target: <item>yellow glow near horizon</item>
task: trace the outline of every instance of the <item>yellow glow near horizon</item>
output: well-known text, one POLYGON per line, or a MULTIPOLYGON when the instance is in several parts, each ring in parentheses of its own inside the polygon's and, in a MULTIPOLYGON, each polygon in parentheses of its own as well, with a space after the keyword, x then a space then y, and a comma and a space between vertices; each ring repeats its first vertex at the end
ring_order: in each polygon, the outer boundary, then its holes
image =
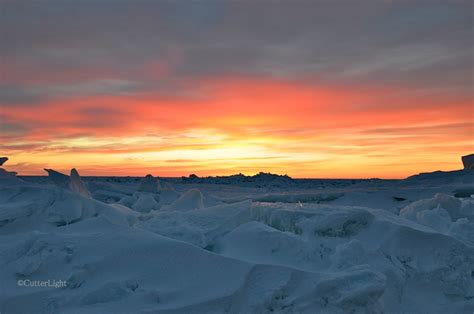
POLYGON ((204 99, 180 100, 151 95, 133 97, 109 96, 53 102, 31 107, 7 107, 1 114, 19 120, 39 124, 23 137, 3 137, 2 153, 11 158, 6 167, 21 174, 43 174, 42 168, 53 168, 64 172, 75 166, 85 175, 143 175, 150 173, 160 176, 204 175, 253 174, 264 171, 299 177, 354 178, 380 177, 385 178, 401 178, 420 172, 439 170, 452 170, 461 168, 460 155, 471 153, 473 145, 472 120, 472 105, 467 101, 440 97, 423 99, 416 95, 401 96, 399 91, 328 88, 318 88, 290 83, 268 81, 254 82, 215 82, 215 91, 204 99), (116 112, 111 116, 77 115, 92 104, 102 104, 101 110, 116 112), (358 106, 358 104, 384 103, 384 106, 358 106), (416 102, 420 106, 399 106, 400 102, 410 104, 416 102))

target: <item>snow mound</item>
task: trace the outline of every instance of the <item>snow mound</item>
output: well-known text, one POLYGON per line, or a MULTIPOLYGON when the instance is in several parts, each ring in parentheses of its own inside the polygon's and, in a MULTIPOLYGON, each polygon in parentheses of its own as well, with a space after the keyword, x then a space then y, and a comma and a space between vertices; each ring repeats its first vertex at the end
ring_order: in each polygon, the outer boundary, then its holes
POLYGON ((131 195, 127 195, 119 192, 108 191, 107 193, 101 192, 104 196, 107 195, 109 199, 109 203, 117 203, 131 208, 139 212, 146 213, 154 210, 158 210, 167 205, 169 205, 179 198, 180 194, 173 189, 168 187, 166 187, 159 190, 158 193, 146 192, 135 192, 131 195), (110 200, 111 196, 115 196, 113 200, 110 200))
POLYGON ((101 216, 114 223, 119 224, 129 225, 128 221, 127 214, 103 203, 87 198, 68 190, 46 186, 33 186, 26 184, 19 184, 5 187, 0 195, 0 221, 1 231, 11 231, 18 232, 32 229, 42 230, 50 228, 53 226, 63 226, 73 224, 89 218, 101 216))
POLYGON ((474 235, 474 200, 470 199, 459 199, 446 194, 438 193, 433 198, 420 200, 409 205, 401 210, 400 216, 429 227, 444 234, 449 234, 462 241, 474 244, 474 238, 471 236, 474 235))
POLYGON ((416 220, 416 217, 420 212, 432 210, 438 207, 445 209, 449 214, 450 219, 454 221, 459 218, 463 218, 464 216, 461 212, 461 207, 462 203, 461 200, 451 196, 441 193, 437 193, 434 198, 420 200, 413 203, 404 208, 400 212, 400 216, 412 220, 416 220))
POLYGON ((140 192, 157 193, 160 188, 160 185, 158 179, 154 177, 150 174, 149 174, 145 176, 145 177, 140 183, 138 190, 140 192))
POLYGON ((197 189, 190 189, 183 194, 171 204, 163 207, 162 210, 175 211, 186 211, 198 209, 202 209, 204 207, 203 198, 202 192, 197 189))
POLYGON ((332 213, 322 217, 317 216, 311 219, 308 219, 306 232, 310 232, 322 237, 341 237, 343 238, 353 236, 362 230, 368 227, 374 218, 374 215, 366 210, 354 208, 348 208, 341 210, 335 209, 332 213))
POLYGON ((106 182, 95 180, 88 182, 88 187, 92 194, 93 198, 106 203, 116 203, 121 202, 122 199, 128 197, 132 195, 136 192, 136 187, 132 185, 118 184, 114 182, 106 182))
POLYGON ((213 251, 223 255, 244 260, 255 263, 280 265, 285 266, 312 271, 320 269, 325 262, 323 256, 320 252, 319 244, 312 243, 304 240, 292 233, 288 232, 282 232, 265 224, 253 221, 241 225, 219 239, 215 245, 213 251))
POLYGON ((136 199, 131 207, 135 210, 141 212, 149 212, 153 210, 159 209, 159 205, 156 199, 159 196, 154 196, 153 194, 149 193, 138 193, 134 195, 136 199))
POLYGON ((229 232, 239 225, 251 220, 252 216, 250 211, 251 205, 251 201, 244 201, 239 203, 219 205, 202 209, 198 211, 158 211, 153 213, 153 215, 146 218, 139 224, 139 227, 164 236, 190 243, 199 247, 211 249, 216 239, 220 236, 229 232))

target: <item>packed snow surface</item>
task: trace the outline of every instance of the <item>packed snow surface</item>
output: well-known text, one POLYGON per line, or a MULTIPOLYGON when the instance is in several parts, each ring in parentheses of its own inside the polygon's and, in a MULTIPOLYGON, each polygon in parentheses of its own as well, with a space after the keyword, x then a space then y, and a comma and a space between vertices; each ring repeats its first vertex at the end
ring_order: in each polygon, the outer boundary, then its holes
POLYGON ((150 175, 144 178, 92 177, 81 178, 74 168, 70 176, 48 169, 49 177, 16 177, 14 172, 0 168, 0 313, 357 313, 474 313, 474 200, 471 196, 474 184, 474 170, 466 170, 449 173, 424 174, 404 180, 299 180, 262 174, 251 179, 240 176, 208 180, 157 178, 150 175))

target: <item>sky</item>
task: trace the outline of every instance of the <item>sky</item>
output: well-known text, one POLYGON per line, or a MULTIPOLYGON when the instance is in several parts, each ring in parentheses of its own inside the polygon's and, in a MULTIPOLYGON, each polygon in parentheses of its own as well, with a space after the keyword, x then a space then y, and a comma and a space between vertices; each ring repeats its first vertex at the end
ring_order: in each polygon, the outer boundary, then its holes
POLYGON ((419 172, 462 169, 460 156, 474 152, 474 86, 473 5, 471 1, 351 1, 300 0, 292 1, 187 1, 53 0, 15 1, 1 0, 0 8, 0 154, 11 158, 5 166, 24 175, 44 174, 43 167, 66 171, 75 166, 82 175, 144 175, 148 173, 159 176, 253 174, 263 171, 303 178, 402 178, 419 172))

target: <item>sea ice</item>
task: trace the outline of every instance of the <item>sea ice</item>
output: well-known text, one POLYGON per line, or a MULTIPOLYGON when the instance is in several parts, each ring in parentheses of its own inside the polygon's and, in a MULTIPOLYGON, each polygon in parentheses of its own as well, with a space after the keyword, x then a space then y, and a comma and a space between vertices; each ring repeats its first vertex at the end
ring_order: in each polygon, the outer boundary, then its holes
POLYGON ((44 184, 43 178, 17 177, 0 167, 0 312, 6 313, 332 313, 473 313, 474 304, 474 199, 467 196, 455 197, 457 191, 466 191, 471 187, 474 174, 471 170, 443 173, 425 174, 399 181, 369 180, 307 180, 301 181, 264 174, 249 179, 241 174, 233 177, 177 179, 158 178, 119 178, 81 177, 74 168, 70 176, 48 169, 51 184, 44 184), (27 287, 17 284, 23 280, 38 281, 50 279, 65 280, 67 287, 27 287))

